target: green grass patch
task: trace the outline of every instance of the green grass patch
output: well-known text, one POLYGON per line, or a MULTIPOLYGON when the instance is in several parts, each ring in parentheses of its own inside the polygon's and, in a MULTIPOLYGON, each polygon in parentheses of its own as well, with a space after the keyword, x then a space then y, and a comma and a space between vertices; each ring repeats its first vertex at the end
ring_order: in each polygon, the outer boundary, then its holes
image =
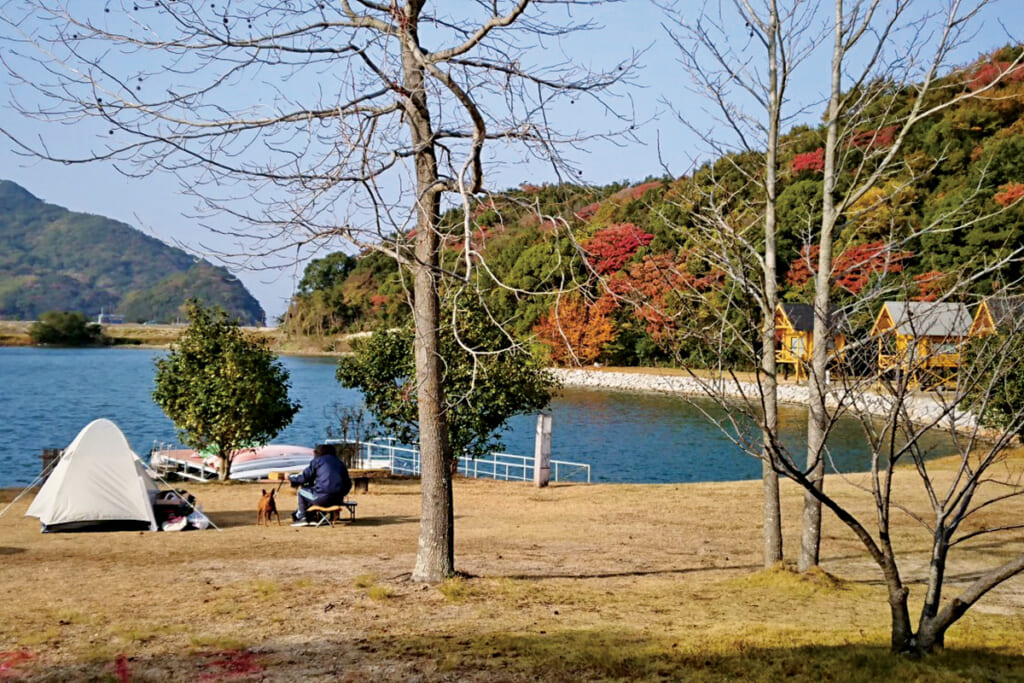
POLYGON ((53 644, 61 639, 58 627, 54 626, 45 628, 37 629, 19 634, 18 639, 19 646, 29 647, 53 644))
POLYGON ((357 576, 354 580, 354 584, 356 588, 364 589, 373 586, 376 582, 377 577, 373 574, 364 574, 357 576))
POLYGON ((261 579, 253 582, 253 588, 258 595, 264 598, 267 598, 277 596, 281 591, 280 587, 275 581, 267 579, 261 579))
POLYGON ((472 590, 468 581, 461 577, 455 577, 447 580, 438 586, 438 590, 449 602, 458 603, 463 602, 471 596, 472 590))
POLYGON ((379 585, 373 585, 367 589, 367 596, 372 600, 377 602, 384 601, 394 598, 396 594, 394 590, 388 587, 379 585))

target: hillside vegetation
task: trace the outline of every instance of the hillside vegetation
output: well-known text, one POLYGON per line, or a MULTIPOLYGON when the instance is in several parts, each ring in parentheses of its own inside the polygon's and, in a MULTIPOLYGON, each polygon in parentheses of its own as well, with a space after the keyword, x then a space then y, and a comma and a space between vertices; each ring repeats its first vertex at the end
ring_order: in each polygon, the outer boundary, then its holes
POLYGON ((76 311, 92 317, 102 311, 123 314, 128 321, 173 322, 181 316, 182 306, 189 297, 222 307, 244 324, 264 324, 265 314, 257 301, 231 273, 107 217, 73 212, 44 202, 13 182, 0 180, 0 241, 5 245, 0 254, 0 320, 37 320, 46 310, 76 311))
MULTIPOLYGON (((751 208, 764 204, 759 185, 746 182, 745 176, 758 176, 764 160, 756 153, 718 158, 685 177, 651 177, 638 184, 621 183, 599 188, 568 184, 537 186, 531 184, 475 200, 467 239, 461 209, 448 212, 448 265, 457 271, 467 246, 495 277, 475 282, 495 319, 522 339, 538 343, 555 363, 649 364, 671 360, 701 366, 699 329, 724 317, 726 296, 733 297, 728 314, 734 317, 757 306, 738 304, 723 274, 709 261, 697 227, 710 200, 723 209, 725 224, 758 230, 751 208)), ((1017 67, 983 98, 969 99, 945 109, 915 127, 901 149, 901 164, 847 213, 835 244, 833 299, 839 309, 884 274, 906 296, 927 301, 945 295, 955 281, 1021 246, 1024 222, 1024 68, 1017 67)), ((354 257, 336 253, 311 264, 283 324, 290 333, 324 335, 396 325, 407 315, 406 289, 395 261, 373 251, 354 257)), ((800 125, 782 138, 778 205, 780 284, 783 300, 807 302, 811 291, 817 227, 820 223, 824 130, 800 125)), ((844 143, 843 168, 852 168, 893 143, 895 125, 917 95, 910 89, 891 92, 884 110, 869 116, 874 125, 851 132, 844 143)), ((927 97, 944 98, 983 87, 1007 66, 1016 49, 1004 48, 949 76, 927 97)), ((976 298, 1005 291, 1023 275, 1019 259, 1010 259, 1003 268, 973 282, 968 295, 976 298)), ((758 319, 735 319, 736 330, 756 328, 758 319)), ((407 250, 409 235, 394 236, 397 248, 407 250)), ((868 319, 851 321, 860 330, 871 326, 868 319)), ((729 348, 722 348, 715 359, 728 358, 729 348)), ((850 181, 839 174, 839 191, 850 181)))

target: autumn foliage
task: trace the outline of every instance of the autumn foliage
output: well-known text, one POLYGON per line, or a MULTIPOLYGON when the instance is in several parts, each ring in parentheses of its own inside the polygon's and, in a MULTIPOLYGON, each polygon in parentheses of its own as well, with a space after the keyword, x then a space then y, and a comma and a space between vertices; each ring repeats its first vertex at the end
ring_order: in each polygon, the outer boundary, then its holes
POLYGON ((790 166, 791 172, 795 174, 806 171, 817 172, 822 172, 824 169, 824 152, 823 148, 819 148, 814 151, 795 155, 790 166))
POLYGON ((629 187, 621 190, 612 195, 610 199, 614 201, 631 200, 635 201, 640 198, 648 191, 652 189, 656 189, 662 187, 664 183, 660 181, 652 181, 629 187))
POLYGON ((970 90, 977 90, 986 87, 999 80, 1003 83, 1019 82, 1024 81, 1024 65, 1011 66, 1012 62, 993 60, 980 65, 971 72, 967 79, 967 85, 970 90))
POLYGON ((1001 185, 992 199, 999 205, 1006 207, 1018 202, 1024 197, 1024 183, 1013 182, 1001 185))
POLYGON ((585 222, 593 218, 601 207, 601 202, 595 202, 587 205, 575 212, 576 217, 580 220, 585 222))
POLYGON ((629 305, 637 318, 644 322, 646 331, 656 342, 661 342, 671 337, 675 332, 688 295, 706 292, 720 286, 724 279, 724 274, 717 270, 695 275, 686 266, 686 261, 691 252, 685 251, 678 255, 667 253, 645 256, 642 260, 630 264, 608 281, 608 287, 618 301, 629 305))
MULTIPOLYGON (((848 248, 833 260, 832 275, 835 286, 841 288, 854 295, 859 294, 869 282, 872 276, 890 273, 901 273, 906 261, 913 257, 913 252, 905 251, 893 251, 882 241, 848 248)), ((817 264, 819 250, 816 245, 804 246, 801 250, 801 256, 791 263, 786 279, 788 284, 794 287, 804 286, 814 275, 813 266, 817 264)))
POLYGON ((918 293, 913 300, 922 301, 936 301, 943 292, 943 284, 947 274, 940 271, 930 271, 913 277, 918 293))
POLYGON ((892 125, 875 130, 860 131, 852 136, 849 143, 851 147, 862 149, 870 149, 883 148, 891 146, 895 140, 896 133, 899 129, 899 125, 892 125))
POLYGON ((590 263, 599 274, 604 275, 613 273, 621 269, 636 253, 640 248, 649 244, 654 237, 631 223, 615 224, 597 232, 593 237, 582 245, 588 255, 590 263))
POLYGON ((591 364, 599 357, 603 346, 615 338, 615 327, 610 315, 615 303, 606 297, 594 302, 587 302, 578 297, 569 297, 557 300, 548 313, 533 329, 540 341, 548 345, 551 350, 551 359, 556 365, 591 364))

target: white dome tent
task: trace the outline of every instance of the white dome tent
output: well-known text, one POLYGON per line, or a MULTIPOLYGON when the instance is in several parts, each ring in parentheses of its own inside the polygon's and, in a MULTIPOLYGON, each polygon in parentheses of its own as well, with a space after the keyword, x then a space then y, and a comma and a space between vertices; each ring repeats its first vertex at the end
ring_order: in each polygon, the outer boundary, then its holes
POLYGON ((82 429, 63 453, 59 461, 33 501, 25 515, 40 518, 44 532, 95 529, 158 529, 153 507, 158 490, 157 484, 149 475, 143 462, 131 449, 126 438, 116 424, 106 419, 96 419, 82 429))

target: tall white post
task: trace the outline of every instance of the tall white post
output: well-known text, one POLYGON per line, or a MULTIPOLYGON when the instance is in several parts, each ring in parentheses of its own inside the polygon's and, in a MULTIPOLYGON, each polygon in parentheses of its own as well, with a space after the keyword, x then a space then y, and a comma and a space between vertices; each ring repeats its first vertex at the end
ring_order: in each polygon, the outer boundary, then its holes
POLYGON ((537 420, 535 447, 534 481, 537 487, 545 487, 550 483, 551 469, 552 414, 548 413, 539 413, 537 420))

